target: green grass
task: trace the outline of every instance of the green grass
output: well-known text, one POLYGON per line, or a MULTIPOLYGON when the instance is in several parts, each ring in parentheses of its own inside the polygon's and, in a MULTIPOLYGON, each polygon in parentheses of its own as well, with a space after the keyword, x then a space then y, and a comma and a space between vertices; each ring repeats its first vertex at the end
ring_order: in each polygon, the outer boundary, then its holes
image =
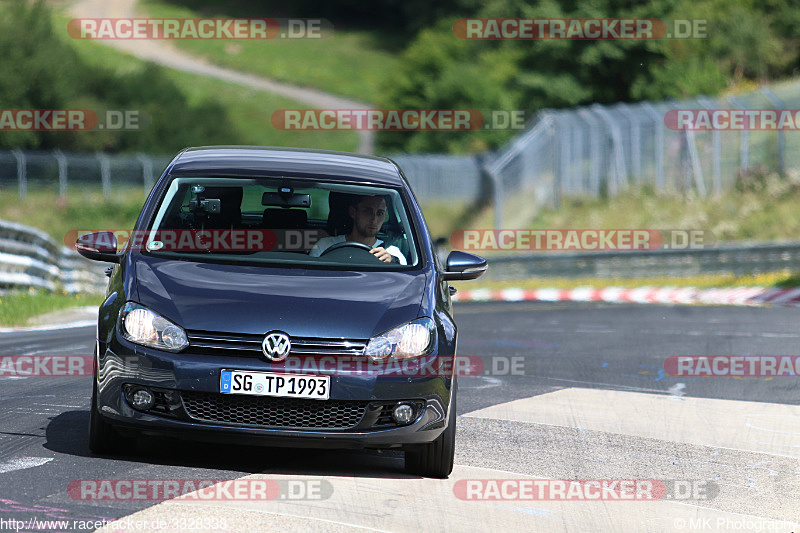
POLYGON ((31 291, 27 292, 13 292, 0 296, 0 326, 13 326, 26 325, 31 318, 47 313, 73 307, 90 306, 99 306, 103 299, 103 295, 90 295, 84 294, 70 295, 56 292, 52 293, 45 291, 31 291))
MULTIPOLYGON (((295 109, 309 107, 296 101, 284 98, 265 91, 261 91, 207 77, 164 68, 169 79, 177 85, 190 104, 202 102, 215 102, 225 110, 235 127, 238 139, 230 144, 245 144, 265 146, 286 146, 351 151, 355 151, 358 146, 357 132, 345 131, 282 131, 274 128, 270 120, 273 112, 280 109, 295 109)), ((86 63, 119 73, 140 71, 144 69, 146 62, 117 50, 109 46, 88 40, 77 40, 70 39, 69 43, 86 63)), ((58 31, 63 31, 70 17, 58 13, 54 18, 54 23, 58 31)))
POLYGON ((423 198, 419 198, 425 219, 431 234, 434 239, 441 237, 449 238, 451 233, 456 230, 464 219, 469 207, 469 202, 449 202, 441 200, 435 200, 427 201, 423 198))
MULTIPOLYGON (((376 34, 362 31, 342 31, 334 28, 332 35, 323 39, 221 40, 178 40, 172 41, 180 48, 219 65, 298 85, 317 88, 335 94, 349 97, 365 102, 376 102, 378 89, 381 83, 396 67, 398 63, 396 56, 382 49, 376 34)), ((187 8, 173 5, 157 0, 147 0, 139 5, 141 11, 151 17, 168 18, 227 17, 226 13, 198 13, 187 8)))
MULTIPOLYGON (((797 207, 800 203, 800 170, 794 170, 783 178, 773 174, 766 176, 752 176, 733 189, 718 196, 700 197, 692 193, 685 195, 669 192, 658 194, 647 188, 635 188, 610 199, 564 199, 559 210, 550 208, 534 209, 530 207, 533 203, 529 196, 518 194, 511 198, 504 212, 503 228, 516 229, 643 229, 666 230, 704 230, 712 232, 717 241, 759 241, 800 240, 800 218, 797 207), (523 210, 519 204, 528 204, 527 212, 520 214, 523 210)), ((485 209, 460 229, 493 228, 493 213, 491 209, 485 209)))
POLYGON ((98 189, 77 189, 73 187, 65 199, 60 199, 50 190, 29 190, 25 199, 20 200, 16 194, 16 190, 5 189, 0 192, 0 219, 16 222, 36 227, 46 232, 59 243, 64 243, 66 235, 77 230, 132 229, 144 202, 144 192, 142 188, 124 189, 113 189, 109 198, 105 198, 98 189))

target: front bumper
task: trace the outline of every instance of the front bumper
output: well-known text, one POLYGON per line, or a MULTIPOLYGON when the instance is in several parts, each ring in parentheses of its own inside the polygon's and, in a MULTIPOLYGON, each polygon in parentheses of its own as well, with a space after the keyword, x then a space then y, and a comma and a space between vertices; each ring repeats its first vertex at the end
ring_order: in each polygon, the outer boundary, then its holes
POLYGON ((331 448, 386 448, 411 447, 436 440, 446 428, 451 397, 452 376, 413 376, 352 372, 330 374, 330 400, 294 400, 285 405, 285 399, 224 394, 219 392, 221 369, 265 371, 269 363, 254 358, 166 353, 137 346, 122 340, 108 345, 97 361, 98 408, 102 417, 124 434, 162 436, 209 442, 232 442, 272 446, 331 448), (300 428, 293 421, 272 422, 253 424, 245 417, 226 417, 226 409, 240 409, 241 404, 259 416, 262 410, 324 410, 309 423, 301 416, 300 428), (155 390, 162 399, 160 408, 146 412, 134 409, 125 398, 125 385, 143 385, 155 390), (386 409, 401 401, 414 403, 417 407, 415 420, 407 425, 387 424, 386 409), (355 423, 338 423, 326 428, 324 420, 333 404, 345 406, 350 412, 348 420, 355 423), (196 408, 197 399, 226 408, 212 409, 214 417, 196 408), (359 406, 363 407, 363 417, 355 413, 359 406))

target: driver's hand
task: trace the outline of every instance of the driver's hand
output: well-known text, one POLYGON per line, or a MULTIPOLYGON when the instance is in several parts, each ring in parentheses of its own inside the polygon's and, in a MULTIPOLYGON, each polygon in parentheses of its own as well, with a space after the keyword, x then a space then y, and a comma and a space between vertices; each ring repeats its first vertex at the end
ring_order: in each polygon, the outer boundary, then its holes
POLYGON ((393 256, 386 251, 383 247, 375 247, 369 251, 374 255, 380 260, 384 262, 391 263, 393 260, 393 256))

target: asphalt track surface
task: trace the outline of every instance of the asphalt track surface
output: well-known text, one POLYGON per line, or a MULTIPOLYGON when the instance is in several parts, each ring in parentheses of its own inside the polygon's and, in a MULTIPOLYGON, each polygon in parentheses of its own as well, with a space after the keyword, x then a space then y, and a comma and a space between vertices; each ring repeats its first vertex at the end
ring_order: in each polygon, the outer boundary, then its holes
MULTIPOLYGON (((800 531, 800 382, 797 377, 709 378, 673 377, 664 373, 664 360, 671 355, 800 355, 800 309, 595 304, 589 303, 457 303, 460 355, 479 355, 488 371, 477 377, 460 377, 455 471, 447 481, 406 476, 400 453, 369 451, 321 451, 186 443, 162 439, 141 440, 134 455, 115 457, 89 455, 86 438, 91 377, 0 377, 0 531, 84 531, 82 520, 140 519, 105 528, 109 531, 173 530, 195 525, 194 531, 380 530, 385 531, 677 531, 800 531), (233 479, 246 477, 324 488, 324 498, 263 501, 86 501, 72 498, 66 489, 71 481, 93 479, 233 479), (475 501, 458 498, 459 485, 472 480, 548 480, 658 480, 674 493, 657 501, 506 500, 475 501), (688 496, 673 489, 679 484, 707 489, 688 496), (67 520, 70 527, 29 523, 33 520, 67 520), (515 376, 503 371, 516 360, 515 376)), ((0 333, 0 355, 92 354, 94 327, 0 333)))

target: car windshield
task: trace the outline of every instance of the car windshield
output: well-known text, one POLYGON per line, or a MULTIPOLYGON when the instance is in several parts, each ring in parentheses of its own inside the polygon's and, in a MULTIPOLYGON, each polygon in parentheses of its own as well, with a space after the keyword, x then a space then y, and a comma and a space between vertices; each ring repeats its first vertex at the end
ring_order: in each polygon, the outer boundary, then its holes
POLYGON ((159 256, 205 261, 313 267, 322 266, 352 270, 377 269, 402 269, 418 266, 419 260, 408 210, 399 191, 394 189, 288 178, 175 177, 170 183, 151 226, 143 235, 140 245, 145 252, 159 256))

